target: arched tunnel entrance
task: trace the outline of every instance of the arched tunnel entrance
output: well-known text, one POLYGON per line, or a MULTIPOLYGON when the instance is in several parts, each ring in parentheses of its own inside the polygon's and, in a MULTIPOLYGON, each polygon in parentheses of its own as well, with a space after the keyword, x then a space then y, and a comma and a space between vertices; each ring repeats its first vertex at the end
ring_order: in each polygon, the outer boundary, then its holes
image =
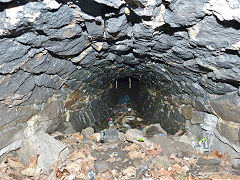
POLYGON ((75 1, 63 0, 25 1, 0 0, 0 152, 0 156, 19 148, 24 140, 40 132, 46 132, 52 134, 59 132, 77 133, 88 127, 93 127, 96 133, 109 127, 109 118, 117 119, 115 112, 118 108, 131 108, 135 118, 142 119, 141 123, 146 126, 157 123, 168 135, 172 137, 181 130, 182 138, 195 148, 195 143, 208 138, 210 147, 223 153, 230 152, 231 158, 239 162, 240 156, 240 96, 239 62, 240 54, 239 35, 240 20, 238 11, 239 7, 239 2, 232 0, 222 0, 220 4, 213 0, 209 1, 165 0, 93 0, 75 1), (228 16, 222 11, 231 12, 228 16))

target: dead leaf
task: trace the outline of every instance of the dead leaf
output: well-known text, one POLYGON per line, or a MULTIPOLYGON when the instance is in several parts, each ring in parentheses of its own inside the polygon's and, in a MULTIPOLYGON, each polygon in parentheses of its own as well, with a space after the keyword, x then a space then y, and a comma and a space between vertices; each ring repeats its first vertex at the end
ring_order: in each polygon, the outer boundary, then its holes
POLYGON ((221 152, 217 151, 214 152, 214 153, 218 158, 222 158, 223 156, 221 152))
POLYGON ((10 167, 15 168, 24 168, 24 164, 17 158, 15 157, 9 156, 7 160, 8 163, 7 163, 10 167))
POLYGON ((39 176, 41 171, 41 170, 38 166, 38 160, 39 154, 36 155, 31 158, 29 163, 21 173, 26 176, 39 176))
POLYGON ((161 175, 162 176, 168 176, 168 177, 172 175, 173 173, 173 171, 169 171, 166 169, 162 167, 161 166, 159 170, 157 170, 157 173, 161 175))
POLYGON ((147 151, 148 155, 153 156, 155 156, 161 154, 162 151, 161 148, 157 148, 155 149, 147 149, 147 151))
POLYGON ((69 175, 70 174, 68 170, 67 169, 63 169, 63 171, 62 171, 58 168, 56 171, 56 176, 57 178, 61 178, 64 174, 68 174, 69 175))
POLYGON ((105 161, 110 162, 111 162, 111 163, 116 161, 116 158, 112 157, 113 158, 110 158, 105 161))
POLYGON ((135 150, 133 151, 128 152, 128 157, 129 155, 130 159, 140 158, 144 158, 145 157, 145 153, 138 151, 135 150))
POLYGON ((140 147, 134 143, 130 145, 125 147, 123 150, 125 151, 129 151, 137 149, 141 148, 140 147))
POLYGON ((179 164, 175 164, 171 166, 171 167, 174 171, 175 172, 179 173, 182 172, 182 168, 179 164))
POLYGON ((199 178, 198 177, 194 177, 194 179, 191 175, 186 178, 184 179, 187 180, 199 180, 199 178))
POLYGON ((26 167, 31 168, 36 167, 36 166, 38 162, 38 160, 39 154, 38 154, 34 156, 30 159, 29 165, 26 167))
POLYGON ((72 137, 76 139, 80 142, 82 142, 83 138, 83 137, 84 136, 79 133, 76 133, 72 134, 72 137))
POLYGON ((113 180, 114 179, 113 176, 113 172, 112 174, 111 170, 107 169, 107 170, 98 174, 97 179, 98 180, 113 180))
POLYGON ((174 136, 178 136, 182 134, 183 132, 182 128, 181 130, 180 128, 179 131, 174 134, 174 136))
POLYGON ((127 168, 123 170, 122 169, 122 173, 124 176, 131 177, 136 176, 136 168, 133 166, 131 166, 127 168))

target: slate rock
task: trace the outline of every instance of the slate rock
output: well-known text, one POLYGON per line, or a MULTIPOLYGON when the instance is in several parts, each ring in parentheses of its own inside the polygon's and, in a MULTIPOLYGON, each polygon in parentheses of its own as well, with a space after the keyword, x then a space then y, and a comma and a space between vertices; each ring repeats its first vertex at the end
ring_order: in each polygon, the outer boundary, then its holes
POLYGON ((215 115, 211 114, 207 114, 207 113, 205 114, 204 123, 200 124, 201 128, 208 131, 214 132, 215 129, 217 125, 218 119, 215 115))
POLYGON ((111 34, 118 33, 126 28, 127 24, 127 20, 125 15, 123 15, 117 18, 111 18, 106 21, 106 28, 107 32, 111 34))
POLYGON ((108 128, 110 129, 106 129, 100 132, 101 134, 101 141, 104 142, 116 142, 120 141, 119 137, 118 136, 118 132, 116 128, 108 128))
POLYGON ((58 29, 69 24, 73 21, 74 17, 74 10, 66 5, 62 5, 57 11, 41 13, 40 15, 34 23, 34 29, 41 30, 54 29, 58 29), (61 22, 60 20, 61 18, 61 22))
POLYGON ((214 99, 211 100, 211 104, 213 108, 216 112, 218 116, 219 116, 225 121, 229 121, 233 122, 238 123, 240 122, 240 112, 239 108, 240 102, 240 98, 238 94, 236 93, 231 93, 233 94, 225 95, 224 96, 214 99))
POLYGON ((215 15, 220 21, 228 21, 235 20, 238 22, 240 22, 240 16, 238 12, 239 12, 240 8, 239 2, 238 1, 230 0, 231 1, 223 0, 220 1, 216 0, 212 0, 210 1, 209 1, 205 8, 205 11, 209 13, 209 11, 215 15))
POLYGON ((223 25, 219 24, 214 16, 205 16, 203 20, 189 29, 190 41, 194 42, 199 45, 212 49, 222 49, 222 48, 235 50, 234 43, 235 45, 238 41, 235 37, 239 36, 240 32, 236 29, 231 27, 227 28, 226 29, 223 25))
POLYGON ((61 158, 61 162, 65 161, 69 152, 69 149, 62 143, 46 133, 42 131, 39 131, 24 140, 18 152, 18 155, 20 158, 24 163, 24 164, 28 164, 31 157, 35 156, 35 155, 39 154, 38 161, 38 167, 42 170, 44 174, 49 174, 51 171, 51 166, 52 166, 59 160, 59 156, 61 158))
POLYGON ((85 22, 86 26, 89 36, 91 36, 93 38, 101 38, 103 37, 104 29, 104 22, 101 18, 100 22, 92 21, 87 21, 85 22))
POLYGON ((190 0, 175 0, 177 1, 172 1, 163 16, 166 23, 170 24, 171 27, 176 27, 193 25, 199 21, 201 17, 204 17, 205 13, 203 10, 203 8, 205 4, 205 0, 194 1, 194 2, 190 0), (181 16, 178 15, 181 14, 181 16))
POLYGON ((87 47, 90 45, 87 35, 84 33, 82 33, 81 37, 77 38, 72 40, 73 39, 65 39, 60 41, 58 40, 53 40, 47 41, 43 43, 43 47, 44 47, 48 50, 58 55, 63 55, 67 56, 72 55, 76 55, 80 53, 87 47))

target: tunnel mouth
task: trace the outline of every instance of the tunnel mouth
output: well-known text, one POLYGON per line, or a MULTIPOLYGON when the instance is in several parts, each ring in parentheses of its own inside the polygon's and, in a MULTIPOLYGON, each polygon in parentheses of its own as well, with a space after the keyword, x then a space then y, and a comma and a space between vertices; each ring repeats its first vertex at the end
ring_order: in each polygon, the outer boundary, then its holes
MULTIPOLYGON (((82 129, 90 126, 94 128, 97 133, 105 128, 109 128, 109 119, 111 118, 116 125, 116 127, 121 131, 126 131, 127 129, 123 127, 123 118, 134 118, 134 121, 128 121, 131 128, 141 129, 145 126, 153 124, 159 123, 168 134, 173 135, 181 129, 185 133, 185 119, 181 111, 169 104, 165 102, 168 94, 164 94, 161 90, 161 88, 153 84, 146 83, 143 79, 131 76, 121 76, 111 81, 106 81, 105 86, 101 92, 97 87, 91 86, 91 93, 89 93, 89 102, 86 108, 75 110, 70 117, 71 126, 77 131, 81 131, 82 129), (119 123, 119 119, 121 119, 122 123, 119 123), (127 109, 131 109, 129 113, 127 109)), ((77 95, 81 90, 77 90, 73 96, 81 97, 77 95)))

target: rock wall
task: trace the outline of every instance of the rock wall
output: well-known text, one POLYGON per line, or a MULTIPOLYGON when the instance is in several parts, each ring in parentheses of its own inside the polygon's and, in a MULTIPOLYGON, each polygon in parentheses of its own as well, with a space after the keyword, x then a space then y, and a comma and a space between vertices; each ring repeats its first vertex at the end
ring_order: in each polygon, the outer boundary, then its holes
MULTIPOLYGON (((158 89, 156 101, 158 105, 153 111, 159 108, 166 112, 174 113, 170 118, 177 122, 184 122, 184 117, 190 123, 187 127, 195 125, 212 134, 213 142, 220 141, 233 150, 237 157, 240 150, 239 90, 240 30, 240 2, 236 0, 200 0, 196 1, 184 0, 108 0, 63 1, 45 0, 41 2, 23 1, 19 4, 9 0, 0 0, 0 128, 0 156, 4 153, 19 147, 23 138, 41 129, 46 131, 64 121, 71 121, 75 128, 79 129, 83 126, 92 125, 101 125, 105 117, 109 116, 109 109, 105 99, 111 84, 119 77, 132 77, 158 89)), ((155 117, 161 116, 160 110, 155 117)))

